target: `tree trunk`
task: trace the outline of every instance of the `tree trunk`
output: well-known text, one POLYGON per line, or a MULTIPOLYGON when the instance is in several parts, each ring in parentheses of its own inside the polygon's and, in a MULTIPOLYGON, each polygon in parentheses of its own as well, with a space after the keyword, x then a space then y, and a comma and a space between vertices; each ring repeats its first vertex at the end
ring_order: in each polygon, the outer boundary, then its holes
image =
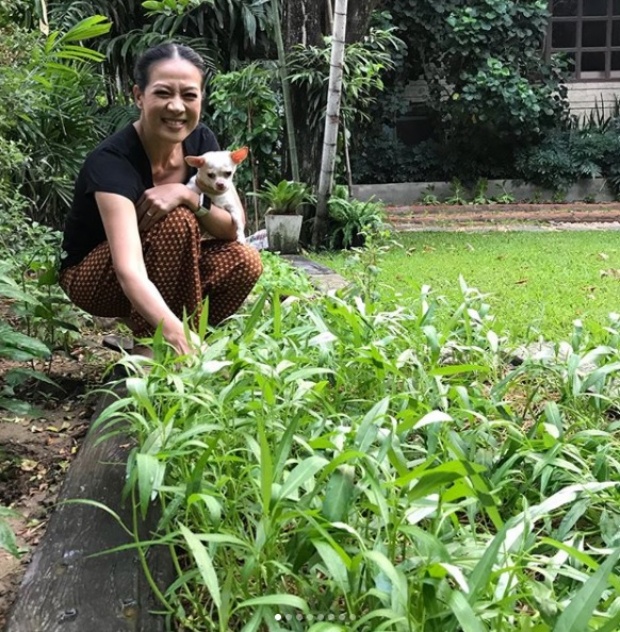
POLYGON ((366 34, 371 16, 374 11, 383 7, 389 8, 389 3, 385 0, 349 0, 347 23, 346 42, 351 43, 361 40, 366 34))
POLYGON ((313 231, 312 245, 316 249, 321 245, 327 232, 328 222, 327 201, 331 191, 337 148, 337 142, 340 119, 340 107, 342 91, 342 82, 345 47, 345 38, 347 23, 347 0, 336 0, 335 5, 329 82, 325 129, 317 201, 317 206, 313 231))
MULTIPOLYGON (((325 12, 325 0, 283 0, 283 25, 285 50, 289 51, 298 44, 309 46, 318 46, 322 44, 325 12)), ((307 104, 305 98, 296 92, 292 85, 291 97, 299 167, 299 179, 311 186, 317 184, 320 160, 320 139, 308 128, 307 119, 307 104)))
POLYGON ((289 160, 293 179, 299 182, 300 176, 299 165, 295 132, 295 125, 291 95, 290 85, 288 77, 286 58, 281 26, 279 4, 280 0, 271 0, 271 4, 278 58, 278 67, 281 83, 287 138, 289 160))

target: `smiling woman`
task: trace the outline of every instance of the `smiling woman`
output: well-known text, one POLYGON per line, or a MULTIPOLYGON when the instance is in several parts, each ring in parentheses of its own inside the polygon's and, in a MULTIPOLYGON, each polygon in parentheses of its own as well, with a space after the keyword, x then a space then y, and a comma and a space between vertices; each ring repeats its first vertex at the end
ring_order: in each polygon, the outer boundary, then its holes
POLYGON ((200 123, 204 65, 199 55, 188 47, 169 43, 147 50, 137 63, 134 72, 133 96, 141 114, 138 120, 107 139, 87 157, 76 182, 73 203, 65 224, 60 283, 72 302, 93 315, 124 318, 137 338, 149 337, 160 324, 164 337, 180 353, 189 353, 199 341, 192 333, 192 340, 187 340, 181 318, 184 313, 192 314, 197 324, 205 298, 209 298, 209 324, 215 325, 234 313, 246 298, 263 270, 256 250, 236 242, 236 228, 228 212, 213 206, 186 185, 195 172, 185 161, 185 157, 219 149, 217 141, 210 129, 200 123))

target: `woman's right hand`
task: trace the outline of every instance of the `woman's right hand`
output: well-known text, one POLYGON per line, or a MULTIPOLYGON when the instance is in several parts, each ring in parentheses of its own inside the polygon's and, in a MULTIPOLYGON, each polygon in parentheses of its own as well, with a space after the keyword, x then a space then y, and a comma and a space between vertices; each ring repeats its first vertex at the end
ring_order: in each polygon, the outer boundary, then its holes
POLYGON ((164 325, 163 334, 167 342, 173 346, 179 355, 192 355, 198 353, 203 344, 203 342, 197 334, 190 330, 189 333, 189 341, 186 336, 183 326, 170 328, 169 332, 164 325))

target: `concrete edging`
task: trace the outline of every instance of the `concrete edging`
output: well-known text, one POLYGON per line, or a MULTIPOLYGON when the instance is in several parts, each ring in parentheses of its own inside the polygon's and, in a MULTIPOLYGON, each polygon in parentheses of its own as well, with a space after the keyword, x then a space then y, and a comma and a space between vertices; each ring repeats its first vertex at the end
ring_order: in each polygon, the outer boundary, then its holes
MULTIPOLYGON (((358 184, 352 186, 352 196, 362 201, 366 201, 373 198, 389 206, 406 206, 420 204, 426 194, 431 194, 435 196, 441 201, 445 201, 454 195, 454 187, 452 183, 446 182, 410 182, 412 183, 358 184)), ((551 190, 539 187, 516 180, 489 180, 485 196, 489 198, 496 198, 506 193, 511 195, 515 202, 552 201, 557 195, 551 190)), ((595 178, 580 181, 569 188, 562 197, 562 201, 569 202, 581 201, 612 202, 616 199, 607 185, 606 178, 595 178)), ((467 190, 464 194, 466 199, 471 201, 473 197, 467 190)))

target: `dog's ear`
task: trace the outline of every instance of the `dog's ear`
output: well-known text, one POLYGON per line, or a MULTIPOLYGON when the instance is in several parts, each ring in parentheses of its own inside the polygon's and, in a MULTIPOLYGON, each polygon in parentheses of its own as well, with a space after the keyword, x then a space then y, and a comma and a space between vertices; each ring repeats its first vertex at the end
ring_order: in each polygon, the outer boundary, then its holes
POLYGON ((231 152, 231 159, 233 163, 237 165, 243 161, 248 155, 249 150, 247 146, 238 149, 231 152))
POLYGON ((186 155, 185 160, 188 165, 193 167, 198 168, 202 167, 205 163, 205 158, 202 156, 187 156, 186 155))

